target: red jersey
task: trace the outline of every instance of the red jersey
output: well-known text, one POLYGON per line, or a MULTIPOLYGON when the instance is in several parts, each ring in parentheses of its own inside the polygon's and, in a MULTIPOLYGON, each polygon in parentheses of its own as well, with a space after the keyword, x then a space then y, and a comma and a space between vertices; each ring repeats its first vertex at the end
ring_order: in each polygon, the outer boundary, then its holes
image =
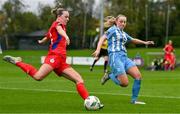
POLYGON ((165 53, 165 54, 169 54, 174 51, 174 49, 172 45, 168 44, 167 44, 164 49, 165 53))
POLYGON ((63 25, 56 21, 54 21, 51 26, 49 30, 48 31, 47 35, 46 36, 51 39, 51 43, 49 47, 49 51, 48 54, 50 55, 54 54, 57 55, 66 56, 66 39, 58 33, 58 32, 56 28, 59 24, 66 33, 66 30, 65 25, 63 25))

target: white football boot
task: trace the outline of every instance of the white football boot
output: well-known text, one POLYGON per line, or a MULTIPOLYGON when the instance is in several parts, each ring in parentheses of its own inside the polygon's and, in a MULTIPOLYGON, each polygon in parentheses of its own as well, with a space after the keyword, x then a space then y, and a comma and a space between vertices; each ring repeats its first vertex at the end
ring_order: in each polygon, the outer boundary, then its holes
POLYGON ((17 64, 15 63, 20 62, 22 61, 22 58, 20 57, 15 57, 8 55, 7 55, 3 57, 3 60, 13 64, 17 64))
POLYGON ((132 104, 138 104, 142 105, 147 104, 145 102, 137 101, 131 101, 132 104))

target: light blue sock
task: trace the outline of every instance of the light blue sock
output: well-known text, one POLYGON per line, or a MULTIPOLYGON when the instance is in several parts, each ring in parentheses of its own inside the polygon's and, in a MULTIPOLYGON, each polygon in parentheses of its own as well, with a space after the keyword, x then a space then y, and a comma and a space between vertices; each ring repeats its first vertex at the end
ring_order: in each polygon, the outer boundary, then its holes
POLYGON ((141 80, 139 80, 135 79, 134 82, 132 90, 132 102, 137 100, 138 95, 140 90, 141 80))
POLYGON ((116 76, 115 76, 111 73, 110 72, 109 76, 114 83, 118 85, 120 85, 120 81, 118 80, 116 76))

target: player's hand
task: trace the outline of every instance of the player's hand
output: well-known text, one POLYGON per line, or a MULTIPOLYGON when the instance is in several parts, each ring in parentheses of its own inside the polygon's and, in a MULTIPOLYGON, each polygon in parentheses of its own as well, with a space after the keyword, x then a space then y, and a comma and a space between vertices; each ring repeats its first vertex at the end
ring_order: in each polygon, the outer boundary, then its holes
POLYGON ((150 44, 154 45, 154 41, 147 41, 146 40, 145 45, 152 45, 150 44))
POLYGON ((70 39, 68 37, 66 40, 66 44, 69 45, 70 45, 70 39))
POLYGON ((38 43, 41 44, 44 42, 42 40, 38 40, 38 43))
POLYGON ((96 50, 96 51, 92 53, 92 56, 97 57, 99 55, 100 51, 96 50))

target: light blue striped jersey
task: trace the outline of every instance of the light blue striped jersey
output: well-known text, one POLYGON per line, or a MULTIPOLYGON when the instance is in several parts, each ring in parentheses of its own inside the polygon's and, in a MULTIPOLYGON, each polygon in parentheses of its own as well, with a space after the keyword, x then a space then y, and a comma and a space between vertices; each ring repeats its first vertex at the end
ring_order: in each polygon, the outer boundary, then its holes
POLYGON ((110 27, 105 33, 107 37, 108 43, 108 53, 114 52, 118 52, 122 51, 126 53, 127 53, 127 51, 125 45, 125 44, 133 39, 132 37, 127 34, 127 33, 122 30, 120 30, 117 26, 113 25, 115 26, 110 27))

